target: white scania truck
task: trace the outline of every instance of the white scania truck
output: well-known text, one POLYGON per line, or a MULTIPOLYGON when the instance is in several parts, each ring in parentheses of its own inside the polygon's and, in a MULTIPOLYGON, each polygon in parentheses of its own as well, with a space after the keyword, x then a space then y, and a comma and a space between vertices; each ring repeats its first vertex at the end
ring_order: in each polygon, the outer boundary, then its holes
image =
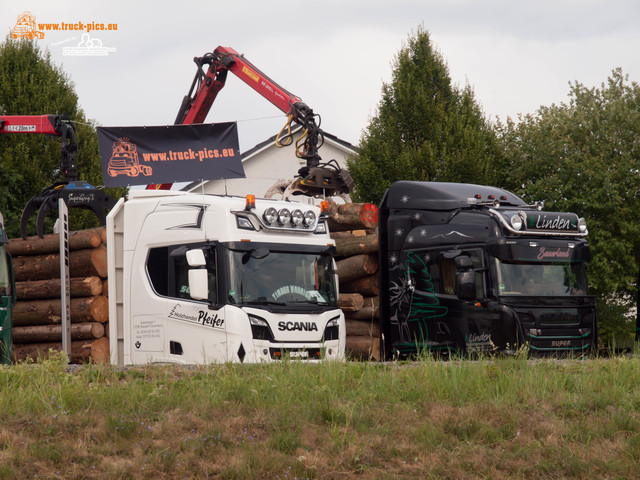
POLYGON ((271 362, 285 358, 343 360, 345 348, 345 319, 338 305, 337 281, 332 253, 334 243, 329 236, 320 208, 286 201, 194 194, 170 191, 137 190, 118 202, 107 217, 111 364, 119 365, 163 363, 271 362))

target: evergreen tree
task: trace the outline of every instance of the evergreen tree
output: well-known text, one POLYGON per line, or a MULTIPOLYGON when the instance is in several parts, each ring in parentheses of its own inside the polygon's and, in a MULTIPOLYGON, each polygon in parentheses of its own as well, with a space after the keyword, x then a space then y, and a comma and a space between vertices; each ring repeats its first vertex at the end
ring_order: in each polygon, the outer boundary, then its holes
MULTIPOLYGON (((8 36, 0 48, 0 115, 25 115, 66 114, 75 122, 78 151, 77 158, 79 177, 95 186, 102 183, 97 137, 94 126, 88 122, 78 104, 78 99, 67 73, 53 63, 48 52, 42 52, 35 41, 23 39, 13 40, 8 36)), ((42 135, 16 134, 0 134, 0 210, 4 216, 6 230, 11 238, 20 236, 19 225, 22 209, 32 197, 61 178, 59 171, 61 156, 61 138, 42 135)), ((97 219, 92 213, 70 209, 70 227, 76 229, 98 226, 97 219)), ((109 189, 109 194, 116 198, 122 195, 124 189, 109 189)), ((56 215, 51 215, 46 224, 46 230, 50 231, 56 215)), ((34 217, 29 224, 34 225, 34 217)))
POLYGON ((494 133, 476 102, 471 86, 460 89, 452 84, 446 63, 433 46, 428 33, 420 27, 396 56, 391 83, 383 85, 382 96, 376 114, 361 136, 359 154, 348 162, 350 172, 356 183, 356 189, 353 195, 355 200, 379 203, 386 189, 396 180, 447 181, 490 184, 501 180, 497 175, 501 170, 496 165, 500 158, 494 133))
POLYGON ((634 319, 629 315, 636 301, 640 243, 640 85, 631 81, 618 69, 598 88, 587 88, 576 81, 570 88, 569 102, 540 108, 536 114, 523 116, 517 124, 512 121, 496 125, 509 165, 508 187, 517 192, 527 201, 544 200, 546 210, 573 211, 587 219, 592 258, 589 268, 590 292, 597 297, 600 338, 607 342, 615 338, 630 340, 634 332, 634 319))

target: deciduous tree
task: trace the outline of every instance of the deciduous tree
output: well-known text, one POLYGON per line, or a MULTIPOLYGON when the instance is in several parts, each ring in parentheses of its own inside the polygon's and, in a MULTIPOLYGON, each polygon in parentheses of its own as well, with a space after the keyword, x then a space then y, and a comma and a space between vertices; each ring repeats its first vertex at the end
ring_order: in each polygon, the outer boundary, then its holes
MULTIPOLYGON (((97 137, 94 126, 85 117, 80 107, 73 84, 63 69, 53 63, 48 52, 43 52, 34 40, 13 40, 8 36, 0 47, 0 114, 11 115, 67 114, 75 123, 78 146, 77 162, 80 178, 94 185, 102 184, 97 137)), ((30 198, 60 179, 59 168, 61 157, 60 149, 61 141, 56 137, 50 138, 44 135, 10 134, 0 134, 0 210, 4 216, 6 229, 10 237, 19 237, 19 222, 22 210, 30 198)), ((97 218, 88 212, 72 208, 70 212, 71 228, 87 228, 97 225, 97 218)), ((119 197, 123 190, 110 189, 109 194, 119 197)), ((51 229, 55 215, 46 222, 47 230, 51 229)))
POLYGON ((631 338, 635 322, 629 316, 636 299, 640 239, 640 87, 618 69, 598 88, 588 88, 577 82, 570 85, 569 102, 541 108, 534 114, 521 117, 519 123, 509 120, 504 124, 498 123, 497 128, 508 162, 508 186, 529 201, 546 200, 545 209, 576 212, 587 220, 592 257, 589 269, 591 293, 597 296, 601 340, 611 341, 613 336, 631 338))

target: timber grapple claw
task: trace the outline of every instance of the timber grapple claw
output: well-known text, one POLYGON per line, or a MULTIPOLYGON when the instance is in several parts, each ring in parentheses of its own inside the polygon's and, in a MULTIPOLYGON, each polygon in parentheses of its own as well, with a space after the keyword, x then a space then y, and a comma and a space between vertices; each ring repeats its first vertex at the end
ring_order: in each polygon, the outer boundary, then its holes
POLYGON ((63 198, 68 208, 80 208, 92 211, 98 218, 103 227, 106 223, 105 209, 111 209, 116 202, 102 191, 83 181, 74 180, 67 182, 59 182, 45 189, 38 195, 31 198, 23 210, 20 223, 22 237, 27 238, 27 225, 31 216, 37 211, 36 229, 39 237, 44 238, 44 222, 49 213, 53 210, 57 210, 59 204, 58 199, 63 198))

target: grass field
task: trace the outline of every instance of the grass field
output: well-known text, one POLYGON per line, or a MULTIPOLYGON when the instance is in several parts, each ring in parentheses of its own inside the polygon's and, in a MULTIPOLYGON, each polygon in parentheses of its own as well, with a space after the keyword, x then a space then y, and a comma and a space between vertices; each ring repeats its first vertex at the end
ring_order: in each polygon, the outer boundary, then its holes
POLYGON ((120 370, 107 366, 83 366, 69 372, 59 357, 34 365, 21 365, 0 369, 0 479, 147 478, 302 479, 489 478, 493 479, 640 478, 640 359, 624 357, 576 361, 530 360, 515 358, 486 361, 423 361, 406 364, 327 363, 313 366, 290 361, 274 365, 229 365, 193 368, 157 366, 120 370))

